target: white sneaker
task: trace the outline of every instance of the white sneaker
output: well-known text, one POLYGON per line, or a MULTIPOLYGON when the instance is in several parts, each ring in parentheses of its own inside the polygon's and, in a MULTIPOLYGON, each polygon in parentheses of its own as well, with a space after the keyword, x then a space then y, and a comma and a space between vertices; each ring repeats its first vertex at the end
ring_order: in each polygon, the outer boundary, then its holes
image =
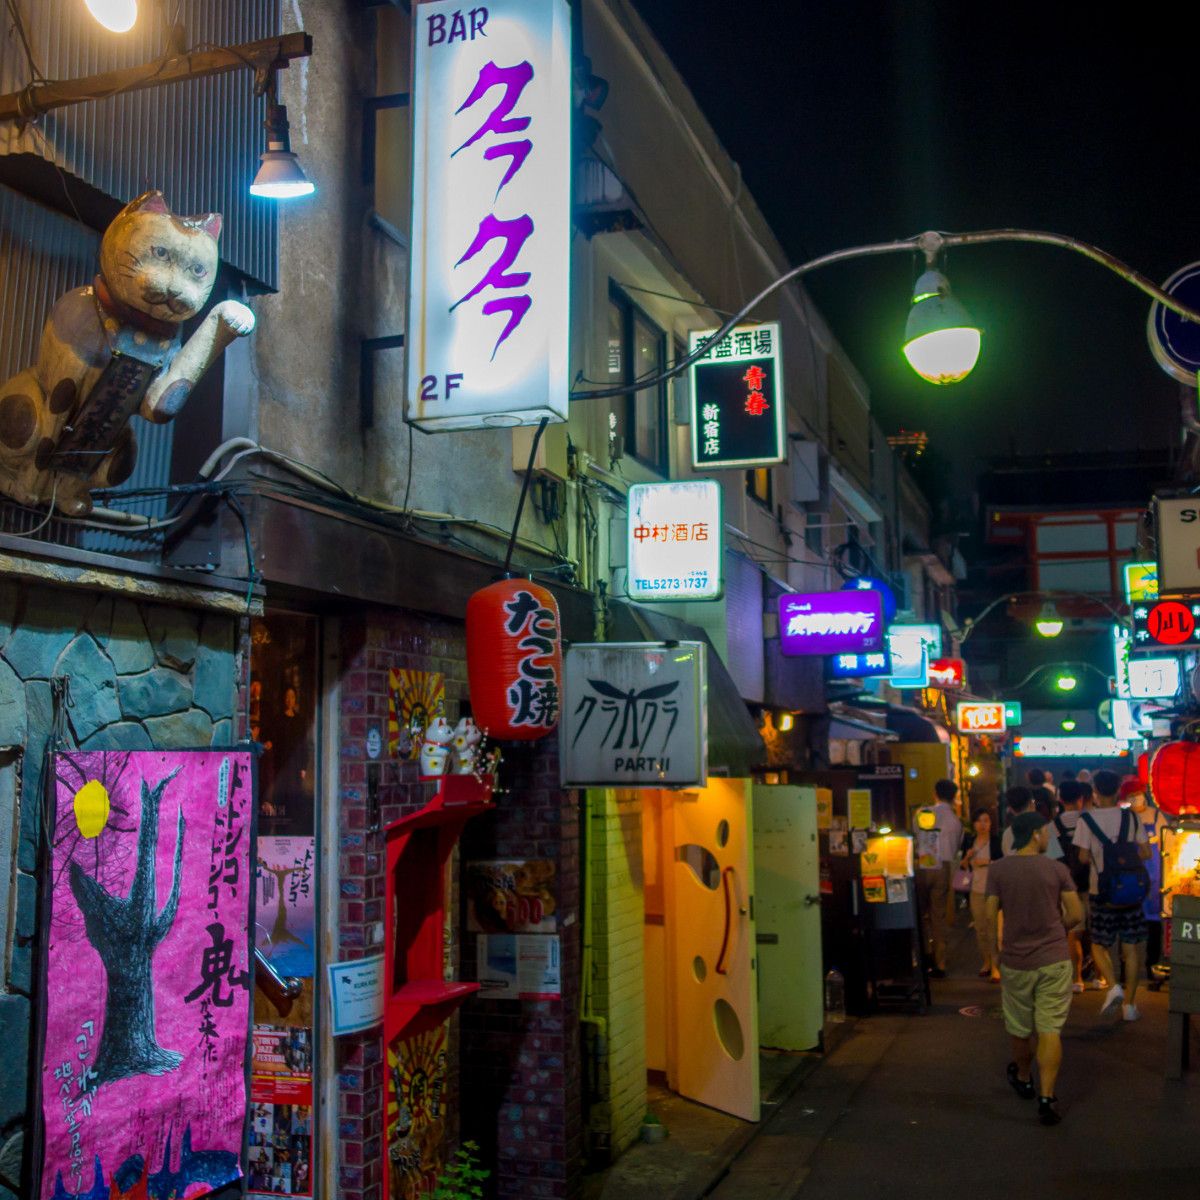
POLYGON ((1125 1004, 1123 1007, 1123 1020, 1127 1022, 1131 1022, 1139 1020, 1141 1015, 1140 1011, 1134 1004, 1125 1004))
POLYGON ((1109 1012, 1124 1000, 1124 995, 1123 989, 1120 984, 1114 984, 1109 990, 1099 1012, 1103 1015, 1109 1012))

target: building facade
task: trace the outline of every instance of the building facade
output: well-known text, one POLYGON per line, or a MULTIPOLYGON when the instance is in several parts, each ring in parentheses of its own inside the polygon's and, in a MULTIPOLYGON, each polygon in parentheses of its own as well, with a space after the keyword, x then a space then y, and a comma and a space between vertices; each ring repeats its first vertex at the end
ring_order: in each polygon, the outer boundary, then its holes
MULTIPOLYGON (((248 70, 89 102, 0 133, 0 364, 7 379, 33 360, 43 321, 60 292, 92 280, 101 232, 122 205, 150 183, 180 212, 223 212, 222 267, 213 298, 247 303, 257 326, 230 345, 172 424, 137 424, 141 455, 134 474, 89 525, 4 505, 0 518, 0 802, 13 807, 0 909, 8 924, 0 1026, 22 1051, 36 1041, 38 813, 44 745, 56 729, 70 746, 111 749, 259 746, 259 845, 310 853, 317 933, 291 1005, 255 989, 255 1025, 309 1045, 306 1170, 288 1173, 290 1193, 368 1200, 419 1194, 454 1143, 477 1142, 495 1196, 574 1197, 587 1164, 616 1156, 638 1136, 648 1070, 658 1069, 652 920, 671 900, 653 881, 654 835, 676 801, 664 791, 562 788, 556 739, 505 748, 496 807, 465 822, 444 872, 389 873, 389 844, 434 795, 420 778, 412 725, 443 711, 452 724, 470 709, 464 617, 470 596, 500 576, 522 485, 530 483, 511 558, 514 571, 552 590, 568 642, 698 640, 709 646, 709 766, 734 813, 740 796, 843 763, 820 658, 783 658, 773 611, 782 592, 835 590, 852 575, 882 576, 896 587, 903 619, 953 624, 955 574, 931 538, 929 509, 873 416, 866 386, 801 287, 779 290, 750 319, 780 323, 787 461, 751 470, 695 470, 687 374, 613 398, 588 400, 588 389, 630 384, 679 360, 694 333, 712 329, 791 265, 687 87, 628 3, 587 0, 571 8, 575 94, 569 344, 570 420, 545 430, 529 481, 530 429, 418 434, 403 420, 410 202, 409 70, 422 6, 227 1, 196 14, 187 44, 241 44, 304 30, 314 49, 278 73, 294 149, 317 193, 285 205, 246 196, 260 150, 263 101, 248 70), (325 969, 378 956, 408 919, 443 923, 437 983, 480 982, 480 932, 470 921, 472 864, 534 864, 550 903, 557 981, 533 998, 475 995, 412 1037, 386 1043, 378 1028, 333 1037, 325 969), (630 485, 702 477, 721 481, 724 595, 715 601, 642 605, 629 598, 626 549, 630 485), (413 1102, 413 1078, 437 1089, 413 1102)), ((125 40, 96 28, 80 5, 45 4, 27 19, 33 57, 49 76, 68 78, 155 59, 169 33, 155 11, 125 40)), ((14 1054, 0 1073, 0 1196, 26 1194, 36 1155, 27 1056, 14 1054)), ((5 91, 26 87, 29 67, 11 38, 0 50, 5 91)))

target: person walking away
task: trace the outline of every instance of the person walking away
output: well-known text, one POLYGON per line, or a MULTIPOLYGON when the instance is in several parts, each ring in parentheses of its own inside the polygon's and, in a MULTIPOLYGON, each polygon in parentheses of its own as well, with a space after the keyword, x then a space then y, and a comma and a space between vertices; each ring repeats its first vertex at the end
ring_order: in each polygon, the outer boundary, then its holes
POLYGON ((917 858, 917 890, 923 921, 925 943, 933 963, 929 973, 932 978, 943 979, 946 975, 946 937, 953 865, 962 837, 962 823, 955 812, 954 803, 958 790, 957 785, 949 779, 941 779, 934 784, 935 803, 917 809, 914 815, 914 839, 917 858))
POLYGON ((1007 1068, 1007 1080, 1023 1099, 1038 1097, 1038 1119, 1045 1125, 1055 1125, 1062 1119, 1057 1107, 1056 1085, 1062 1059, 1061 1031, 1070 1009, 1073 971, 1066 935, 1082 921, 1082 909, 1071 875, 1063 863, 1045 858, 1050 828, 1038 813, 1025 810, 1012 821, 1014 851, 989 866, 986 901, 990 916, 1004 913, 1004 941, 1000 956, 1002 983, 1002 1012, 1014 1056, 1007 1068), (1036 1057, 1037 1085, 1033 1082, 1032 1067, 1036 1057))
POLYGON ((1149 802, 1145 784, 1135 775, 1122 781, 1119 791, 1119 803, 1128 803, 1130 811, 1139 819, 1146 834, 1151 856, 1146 861, 1150 882, 1150 889, 1143 906, 1143 913, 1147 928, 1145 967, 1147 972, 1161 958, 1162 948, 1162 832, 1168 826, 1167 818, 1157 806, 1149 802))
MULTIPOLYGON (((1008 816, 1008 823, 1002 835, 1002 853, 1006 856, 1013 853, 1013 844, 1012 823, 1015 817, 1025 812, 1034 811, 1035 797, 1045 803, 1045 796, 1038 796, 1039 790, 1045 792, 1045 788, 1037 787, 1031 789, 1018 785, 1008 789, 1005 795, 1005 806, 1008 816)), ((1052 860, 1062 860, 1063 851, 1055 832, 1051 829, 1046 854, 1052 860)))
POLYGON ((982 959, 982 965, 978 973, 981 978, 989 978, 992 983, 1000 983, 999 958, 997 944, 997 921, 988 915, 986 889, 989 867, 1002 856, 1000 834, 993 832, 992 817, 989 809, 978 809, 972 817, 972 830, 964 834, 962 846, 962 865, 970 870, 971 876, 969 896, 970 909, 976 940, 982 959))
MULTIPOLYGON (((1083 975, 1090 872, 1089 866, 1082 863, 1074 843, 1074 835, 1083 809, 1084 786, 1073 780, 1064 780, 1059 789, 1063 810, 1054 820, 1053 824, 1064 855, 1063 860, 1075 883, 1083 908, 1084 919, 1079 928, 1068 931, 1068 944, 1074 969, 1073 992, 1083 992, 1086 986, 1083 975)), ((1101 986, 1098 979, 1095 986, 1101 986)))
POLYGON ((1136 815, 1118 806, 1120 779, 1112 770, 1098 770, 1093 778, 1098 807, 1082 813, 1073 839, 1081 861, 1090 867, 1089 894, 1093 961, 1111 985, 1100 1010, 1103 1015, 1123 1003, 1123 1020, 1132 1022, 1141 1017, 1134 1001, 1143 968, 1146 934, 1143 905, 1151 885, 1145 861, 1151 856, 1147 835, 1136 815), (1123 988, 1112 951, 1118 944, 1125 973, 1123 988))

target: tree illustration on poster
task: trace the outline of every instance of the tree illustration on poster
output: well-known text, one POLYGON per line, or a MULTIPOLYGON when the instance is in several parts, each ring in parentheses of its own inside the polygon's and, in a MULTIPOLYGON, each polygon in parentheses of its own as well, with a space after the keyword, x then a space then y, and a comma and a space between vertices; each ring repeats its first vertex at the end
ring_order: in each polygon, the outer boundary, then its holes
POLYGON ((253 755, 239 750, 155 750, 130 752, 66 751, 54 755, 50 819, 51 858, 44 902, 48 934, 40 1001, 44 1017, 40 1080, 43 1139, 39 1200, 195 1199, 237 1183, 244 1171, 254 878, 250 858, 255 801, 253 755))

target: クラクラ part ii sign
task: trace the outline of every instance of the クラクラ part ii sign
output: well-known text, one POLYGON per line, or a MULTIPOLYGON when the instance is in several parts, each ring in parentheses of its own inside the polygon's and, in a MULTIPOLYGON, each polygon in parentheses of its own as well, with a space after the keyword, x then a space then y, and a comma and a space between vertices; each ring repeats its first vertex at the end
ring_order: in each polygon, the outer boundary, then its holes
POLYGON ((718 600, 722 593, 722 509, 720 484, 713 480, 632 485, 628 495, 628 595, 638 601, 718 600))
POLYGON ((563 786, 622 786, 626 787, 704 786, 707 774, 706 646, 702 642, 648 643, 574 644, 566 650, 564 669, 564 702, 560 733, 560 767, 563 786))
MULTIPOLYGON (((714 345, 689 368, 691 401, 692 461, 696 469, 764 466, 783 462, 786 457, 784 401, 780 355, 780 324, 768 324, 739 328, 714 345)), ((693 351, 718 331, 691 332, 689 349, 693 351)))
POLYGON ((427 431, 535 424, 542 418, 565 422, 568 396, 568 312, 570 256, 570 17, 565 0, 500 0, 475 7, 451 0, 414 5, 414 61, 412 83, 412 229, 407 332, 407 420, 427 431))

